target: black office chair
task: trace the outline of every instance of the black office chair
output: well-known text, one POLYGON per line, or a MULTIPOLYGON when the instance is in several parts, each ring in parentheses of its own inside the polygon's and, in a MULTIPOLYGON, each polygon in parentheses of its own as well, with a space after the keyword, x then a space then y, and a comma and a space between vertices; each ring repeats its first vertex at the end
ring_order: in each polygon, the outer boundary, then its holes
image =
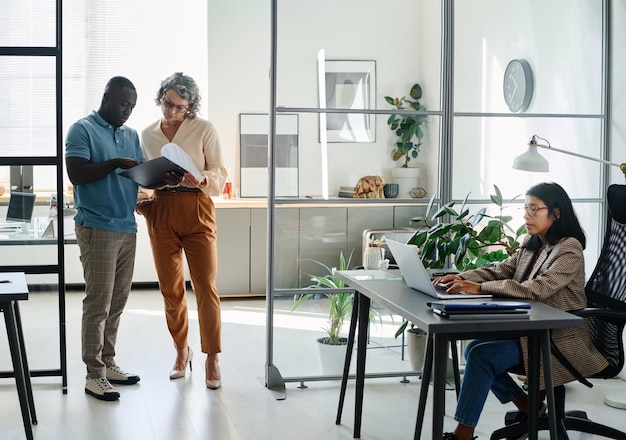
MULTIPOLYGON (((622 335, 626 322, 626 185, 611 185, 607 190, 608 210, 608 224, 601 253, 593 273, 585 287, 588 303, 588 307, 575 313, 589 319, 592 341, 601 354, 609 361, 609 367, 592 377, 606 379, 616 377, 624 367, 625 357, 622 335)), ((559 422, 559 439, 568 439, 567 431, 583 432, 617 440, 626 440, 626 433, 591 421, 584 411, 565 411, 565 386, 555 387, 555 403, 556 417, 559 422)), ((491 440, 516 438, 527 432, 526 421, 513 422, 516 412, 509 412, 505 418, 505 424, 510 424, 494 432, 491 436, 491 440)), ((539 430, 549 430, 547 417, 540 417, 539 430)), ((584 378, 578 379, 584 383, 584 378)))

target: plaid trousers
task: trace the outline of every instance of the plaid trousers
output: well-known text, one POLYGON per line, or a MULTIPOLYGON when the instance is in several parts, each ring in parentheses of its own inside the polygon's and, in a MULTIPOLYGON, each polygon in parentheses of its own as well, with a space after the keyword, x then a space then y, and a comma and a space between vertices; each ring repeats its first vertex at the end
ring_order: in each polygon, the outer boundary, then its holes
POLYGON ((82 330, 82 357, 87 369, 87 377, 92 378, 105 377, 106 366, 115 366, 115 346, 120 319, 130 292, 134 267, 136 246, 136 234, 107 231, 80 226, 76 226, 75 230, 84 274, 86 295, 83 301, 82 330))

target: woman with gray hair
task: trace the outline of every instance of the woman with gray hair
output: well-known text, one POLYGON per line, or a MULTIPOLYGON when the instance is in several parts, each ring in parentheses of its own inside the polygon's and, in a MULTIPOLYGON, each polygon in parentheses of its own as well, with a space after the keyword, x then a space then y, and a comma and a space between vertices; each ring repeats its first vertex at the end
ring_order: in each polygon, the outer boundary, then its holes
POLYGON ((156 104, 161 107, 163 117, 144 129, 141 136, 142 148, 147 161, 161 156, 161 149, 165 144, 174 143, 189 155, 202 175, 201 180, 189 172, 182 175, 168 174, 167 184, 155 190, 151 197, 138 205, 138 212, 145 216, 161 292, 164 299, 166 320, 177 354, 174 365, 169 375, 170 379, 185 377, 187 363, 192 370, 193 351, 188 344, 188 316, 184 270, 183 251, 186 257, 196 298, 202 352, 207 354, 205 365, 207 387, 211 389, 221 388, 221 376, 217 357, 221 350, 221 332, 220 301, 216 286, 217 264, 217 238, 215 208, 211 198, 220 194, 227 176, 217 131, 211 122, 197 117, 200 106, 199 88, 193 78, 178 72, 162 81, 155 99, 156 104))

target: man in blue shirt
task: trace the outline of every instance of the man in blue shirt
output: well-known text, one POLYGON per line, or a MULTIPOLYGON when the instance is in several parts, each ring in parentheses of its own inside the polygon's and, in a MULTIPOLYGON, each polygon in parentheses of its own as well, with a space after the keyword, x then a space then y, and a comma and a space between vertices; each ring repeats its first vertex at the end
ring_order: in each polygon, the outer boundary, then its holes
POLYGON ((133 167, 144 160, 137 132, 124 124, 131 115, 137 99, 136 89, 129 79, 117 76, 110 79, 106 85, 99 110, 73 124, 67 133, 65 158, 68 176, 74 187, 74 201, 77 212, 75 218, 75 230, 84 274, 86 295, 83 301, 82 330, 82 356, 87 368, 85 392, 101 400, 111 401, 119 399, 119 393, 111 384, 136 384, 140 379, 138 375, 126 373, 115 364, 115 345, 119 322, 130 292, 134 267, 137 227, 134 214, 139 189, 136 183, 120 175, 121 170, 133 167))

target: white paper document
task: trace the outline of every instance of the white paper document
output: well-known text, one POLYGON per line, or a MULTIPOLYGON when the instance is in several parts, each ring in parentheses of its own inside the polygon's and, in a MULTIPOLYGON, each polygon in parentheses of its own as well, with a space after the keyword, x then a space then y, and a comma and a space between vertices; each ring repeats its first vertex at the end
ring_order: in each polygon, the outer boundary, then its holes
POLYGON ((169 143, 164 145, 161 151, 162 156, 166 157, 168 159, 183 168, 199 180, 203 179, 202 173, 198 170, 190 156, 176 144, 172 143, 169 143))

